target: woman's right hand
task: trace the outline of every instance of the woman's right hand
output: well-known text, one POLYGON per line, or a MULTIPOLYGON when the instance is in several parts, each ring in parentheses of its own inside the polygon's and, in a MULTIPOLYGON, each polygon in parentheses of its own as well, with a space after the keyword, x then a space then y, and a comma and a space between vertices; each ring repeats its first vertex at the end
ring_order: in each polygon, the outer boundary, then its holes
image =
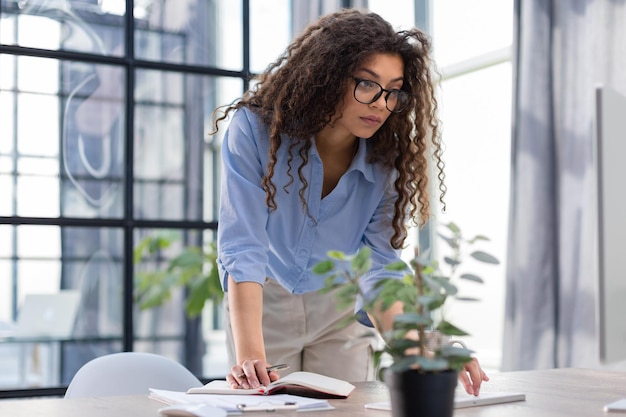
POLYGON ((231 373, 225 377, 230 386, 235 389, 242 388, 246 389, 255 388, 268 385, 272 382, 280 378, 280 374, 276 371, 267 372, 267 368, 272 365, 261 359, 248 359, 243 361, 240 365, 235 365, 231 367, 231 373))
POLYGON ((262 329, 263 301, 263 287, 255 282, 242 282, 237 284, 229 274, 228 281, 228 297, 230 320, 237 359, 237 364, 231 367, 231 372, 227 377, 227 382, 234 388, 254 389, 262 385, 266 386, 273 380, 278 379, 279 375, 274 372, 269 374, 266 369, 269 365, 266 360, 262 329))

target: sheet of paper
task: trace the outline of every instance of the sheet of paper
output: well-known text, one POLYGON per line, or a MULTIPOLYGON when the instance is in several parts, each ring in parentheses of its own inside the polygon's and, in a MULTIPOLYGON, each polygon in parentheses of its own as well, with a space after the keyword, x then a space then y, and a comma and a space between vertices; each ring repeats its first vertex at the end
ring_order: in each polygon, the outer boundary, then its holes
POLYGON ((242 410, 241 405, 248 407, 264 407, 268 410, 279 409, 285 405, 296 404, 298 410, 319 410, 334 409, 327 400, 304 397, 287 394, 278 394, 269 396, 261 395, 230 395, 208 394, 188 394, 184 392, 155 389, 150 388, 150 398, 169 405, 178 404, 206 403, 225 410, 229 412, 238 412, 242 410))
POLYGON ((626 398, 624 398, 611 403, 604 406, 604 411, 607 412, 619 412, 626 413, 626 398))

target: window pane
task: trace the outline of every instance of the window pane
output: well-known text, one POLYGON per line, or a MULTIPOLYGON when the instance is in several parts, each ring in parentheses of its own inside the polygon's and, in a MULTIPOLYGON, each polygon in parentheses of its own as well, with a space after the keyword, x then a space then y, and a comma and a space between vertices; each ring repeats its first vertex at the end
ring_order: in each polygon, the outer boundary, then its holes
MULTIPOLYGON (((165 351, 171 353, 168 349, 181 349, 180 342, 169 342, 169 340, 182 340, 184 336, 184 323, 187 306, 185 296, 187 289, 181 282, 189 282, 192 287, 213 288, 213 293, 223 295, 218 278, 211 276, 211 272, 215 266, 215 250, 213 244, 215 237, 215 230, 143 229, 135 232, 135 299, 138 307, 135 325, 135 336, 139 346, 145 347, 152 344, 151 351, 165 351)), ((228 371, 224 335, 221 324, 221 307, 213 304, 210 299, 202 299, 205 303, 200 315, 203 340, 198 353, 203 357, 202 375, 223 378, 228 371)))
POLYGON ((290 39, 290 20, 291 12, 289 0, 250 0, 250 61, 251 71, 258 73, 263 71, 269 64, 277 59, 287 46, 290 39))
POLYGON ((26 156, 55 157, 58 155, 59 108, 57 95, 22 93, 18 93, 17 112, 18 154, 26 156), (33 115, 38 114, 36 123, 33 122, 33 115))
POLYGON ((8 155, 13 151, 15 136, 14 137, 15 121, 15 109, 16 105, 15 102, 17 95, 14 91, 3 90, 0 86, 0 114, 2 114, 2 123, 0 123, 0 135, 3 139, 0 143, 0 155, 8 155))
POLYGON ((124 95, 125 77, 123 68, 109 65, 81 63, 44 58, 20 57, 14 60, 2 60, 8 71, 16 75, 15 87, 0 92, 0 102, 3 118, 0 129, 3 139, 0 148, 0 181, 15 189, 15 195, 19 201, 12 210, 4 204, 0 209, 4 215, 55 217, 60 215, 82 217, 119 217, 122 212, 122 186, 124 155, 124 95))
POLYGON ((26 217, 59 217, 59 183, 57 178, 51 177, 27 175, 25 174, 18 177, 16 185, 16 200, 17 204, 15 214, 26 217))
POLYGON ((213 66, 232 69, 241 69, 242 55, 242 35, 241 2, 229 0, 210 1, 206 0, 189 0, 182 3, 175 1, 146 3, 135 8, 135 51, 137 58, 155 61, 213 66))
MULTIPOLYGON (((4 168, 4 166, 8 166, 10 162, 6 163, 8 158, 0 158, 0 189, 4 195, 9 196, 15 196, 14 191, 13 180, 12 176, 7 175, 1 172, 4 168)), ((15 198, 2 198, 0 201, 0 216, 9 216, 15 212, 14 206, 15 202, 15 198)))
POLYGON ((88 228, 25 225, 21 226, 0 226, 0 294, 0 331, 0 344, 2 373, 0 388, 50 387, 68 383, 76 370, 93 356, 120 350, 122 333, 123 259, 123 234, 121 229, 92 227, 88 228), (78 299, 72 315, 62 315, 63 306, 52 298, 41 305, 31 320, 27 320, 23 309, 28 296, 32 294, 58 294, 62 290, 77 291, 78 299), (39 322, 49 319, 58 326, 54 331, 60 331, 67 327, 68 335, 49 337, 42 333, 39 322), (6 339, 13 334, 25 335, 20 339, 6 339), (62 349, 59 340, 64 340, 62 349))
POLYGON ((216 14, 215 28, 211 35, 215 37, 215 58, 217 66, 225 69, 240 70, 243 68, 243 25, 242 2, 238 0, 216 0, 216 14))
POLYGON ((513 27, 513 0, 485 0, 477 1, 455 0, 448 0, 443 2, 433 2, 433 23, 432 27, 435 58, 439 68, 500 49, 512 46, 513 27))
POLYGON ((395 29, 407 29, 415 26, 415 0, 395 0, 394 2, 390 2, 387 0, 368 0, 367 2, 369 10, 378 14, 389 22, 395 29))
POLYGON ((214 108, 221 104, 229 102, 242 92, 241 82, 237 80, 238 88, 220 77, 187 75, 162 71, 138 71, 136 88, 134 169, 135 181, 135 214, 139 219, 200 220, 206 215, 202 206, 211 201, 205 201, 203 183, 214 191, 215 173, 212 166, 203 166, 215 162, 216 148, 207 145, 210 141, 209 133, 212 129, 211 114, 214 108))
POLYGON ((110 65, 71 62, 63 64, 63 99, 61 139, 61 152, 62 214, 66 216, 87 217, 121 217, 123 204, 123 181, 125 125, 125 72, 123 68, 110 65))
POLYGON ((67 0, 65 1, 42 1, 38 2, 4 1, 0 3, 2 20, 0 24, 0 43, 52 50, 62 50, 86 52, 95 54, 121 56, 123 51, 125 0, 106 0, 99 2, 80 0, 67 0))

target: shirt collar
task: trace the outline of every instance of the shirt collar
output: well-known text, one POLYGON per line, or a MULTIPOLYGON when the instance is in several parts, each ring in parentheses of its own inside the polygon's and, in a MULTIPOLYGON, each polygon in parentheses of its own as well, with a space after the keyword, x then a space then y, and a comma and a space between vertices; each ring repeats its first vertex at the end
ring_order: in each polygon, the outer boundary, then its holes
POLYGON ((374 172, 373 165, 367 162, 367 139, 361 139, 360 137, 358 150, 353 160, 352 165, 350 169, 354 169, 358 170, 362 172, 365 179, 373 183, 375 182, 374 176, 374 172))
MULTIPOLYGON (((345 173, 355 170, 357 170, 361 172, 366 180, 372 183, 376 182, 375 181, 374 170, 373 164, 367 162, 367 139, 359 138, 359 146, 356 154, 353 159, 352 163, 350 167, 345 173)), ((315 139, 316 138, 312 137, 313 146, 311 150, 314 155, 319 159, 319 154, 315 143, 315 139)))

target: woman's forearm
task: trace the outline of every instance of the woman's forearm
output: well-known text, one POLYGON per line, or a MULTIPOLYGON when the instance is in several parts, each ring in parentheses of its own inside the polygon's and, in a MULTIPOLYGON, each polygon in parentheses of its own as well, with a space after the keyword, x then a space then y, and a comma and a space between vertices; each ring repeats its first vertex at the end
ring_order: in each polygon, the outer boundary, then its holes
POLYGON ((259 359, 266 360, 262 328, 263 300, 263 290, 262 286, 254 282, 246 282, 236 283, 229 275, 228 280, 228 290, 227 294, 228 298, 230 313, 230 317, 234 340, 237 359, 237 363, 240 364, 247 359, 259 359))

